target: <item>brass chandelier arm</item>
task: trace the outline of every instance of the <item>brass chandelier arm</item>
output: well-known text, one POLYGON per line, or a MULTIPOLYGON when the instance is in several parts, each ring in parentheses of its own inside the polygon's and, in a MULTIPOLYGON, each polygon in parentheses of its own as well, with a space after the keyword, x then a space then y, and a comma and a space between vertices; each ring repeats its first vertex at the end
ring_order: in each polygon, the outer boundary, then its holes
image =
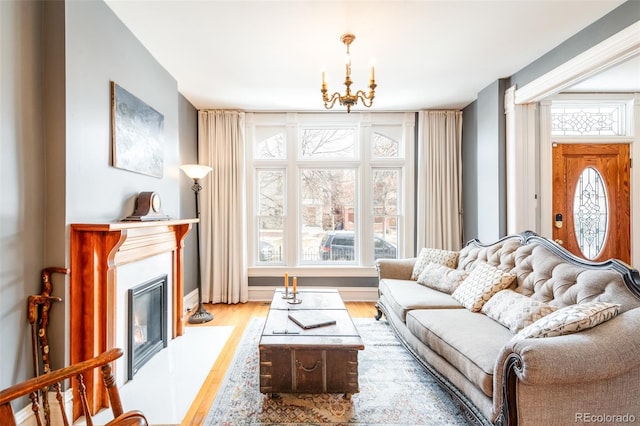
POLYGON ((356 97, 361 99, 362 100, 362 104, 366 107, 371 107, 372 105, 373 100, 375 96, 375 84, 372 83, 371 88, 371 89, 368 94, 361 90, 360 90, 356 93, 356 97))
POLYGON ((339 93, 337 92, 333 93, 330 98, 327 94, 327 90, 323 89, 322 91, 323 95, 323 99, 325 108, 327 109, 331 109, 335 105, 336 101, 340 100, 341 105, 342 104, 341 97, 339 93))

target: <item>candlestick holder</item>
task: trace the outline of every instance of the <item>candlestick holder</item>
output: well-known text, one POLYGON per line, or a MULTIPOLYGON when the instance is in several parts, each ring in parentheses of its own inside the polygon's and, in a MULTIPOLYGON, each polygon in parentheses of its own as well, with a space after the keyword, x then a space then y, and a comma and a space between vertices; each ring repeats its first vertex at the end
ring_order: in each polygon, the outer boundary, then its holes
POLYGON ((285 291, 282 295, 282 298, 285 299, 293 299, 295 298, 295 294, 294 293, 290 293, 289 290, 288 285, 286 288, 285 286, 285 291))
POLYGON ((302 300, 297 297, 297 292, 292 292, 292 298, 289 300, 286 301, 290 304, 299 304, 303 301, 302 300))

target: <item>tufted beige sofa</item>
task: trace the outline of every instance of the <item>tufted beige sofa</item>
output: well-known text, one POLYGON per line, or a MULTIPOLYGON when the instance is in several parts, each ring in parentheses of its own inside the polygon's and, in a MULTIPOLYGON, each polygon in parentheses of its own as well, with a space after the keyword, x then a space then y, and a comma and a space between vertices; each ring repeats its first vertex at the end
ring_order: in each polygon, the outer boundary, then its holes
POLYGON ((511 288, 517 292, 558 308, 593 301, 609 302, 621 305, 617 316, 592 328, 571 334, 552 337, 517 339, 509 329, 480 312, 471 312, 450 295, 424 286, 410 279, 416 259, 378 260, 379 280, 378 320, 384 314, 403 344, 439 382, 473 423, 509 425, 571 425, 585 423, 607 424, 640 423, 640 277, 637 271, 616 260, 596 264, 579 260, 553 242, 529 232, 506 237, 488 246, 473 240, 459 252, 457 269, 470 270, 481 261, 517 275, 511 288))

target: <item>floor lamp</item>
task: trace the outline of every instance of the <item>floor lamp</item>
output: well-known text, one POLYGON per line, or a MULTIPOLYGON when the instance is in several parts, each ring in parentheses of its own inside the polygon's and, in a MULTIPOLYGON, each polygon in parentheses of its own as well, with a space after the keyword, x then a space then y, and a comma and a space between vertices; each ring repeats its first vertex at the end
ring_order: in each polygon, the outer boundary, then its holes
MULTIPOLYGON (((196 224, 197 258, 197 277, 198 299, 198 307, 196 312, 189 317, 188 322, 193 324, 198 323, 204 323, 212 320, 214 316, 203 308, 202 297, 201 275, 200 252, 200 220, 196 224)), ((194 183, 192 187, 195 197, 195 202, 196 218, 200 219, 199 198, 199 194, 202 188, 199 181, 212 171, 212 167, 196 164, 188 164, 180 167, 185 174, 192 179, 194 183)))

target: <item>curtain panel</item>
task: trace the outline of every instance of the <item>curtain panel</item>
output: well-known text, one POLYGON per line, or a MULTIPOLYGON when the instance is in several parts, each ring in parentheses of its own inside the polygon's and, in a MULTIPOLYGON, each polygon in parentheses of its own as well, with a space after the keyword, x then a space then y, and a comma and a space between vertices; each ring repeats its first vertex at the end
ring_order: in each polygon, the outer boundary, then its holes
POLYGON ((213 168, 212 172, 206 177, 201 194, 201 261, 203 302, 220 303, 245 303, 248 299, 248 281, 246 248, 247 234, 246 229, 244 113, 234 111, 207 110, 198 112, 198 162, 213 168))
POLYGON ((424 247, 448 250, 459 250, 462 246, 462 192, 461 151, 462 129, 462 111, 419 111, 417 182, 417 238, 416 245, 418 252, 424 247))

